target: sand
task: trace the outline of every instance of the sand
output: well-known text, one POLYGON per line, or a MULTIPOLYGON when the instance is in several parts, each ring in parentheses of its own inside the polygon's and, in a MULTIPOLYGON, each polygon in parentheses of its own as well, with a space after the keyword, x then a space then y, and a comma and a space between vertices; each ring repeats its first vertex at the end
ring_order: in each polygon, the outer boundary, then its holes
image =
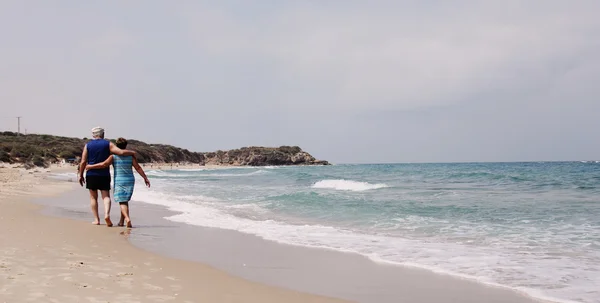
MULTIPOLYGON (((138 249, 126 242, 127 229, 117 227, 95 226, 89 223, 62 218, 40 215, 40 206, 27 202, 34 197, 57 195, 78 186, 73 182, 58 181, 47 178, 47 172, 40 170, 36 172, 13 168, 0 168, 0 302, 303 302, 344 302, 339 300, 272 287, 238 278, 203 264, 167 258, 138 249)), ((54 172, 67 171, 72 173, 73 167, 68 166, 64 168, 52 168, 54 172)))

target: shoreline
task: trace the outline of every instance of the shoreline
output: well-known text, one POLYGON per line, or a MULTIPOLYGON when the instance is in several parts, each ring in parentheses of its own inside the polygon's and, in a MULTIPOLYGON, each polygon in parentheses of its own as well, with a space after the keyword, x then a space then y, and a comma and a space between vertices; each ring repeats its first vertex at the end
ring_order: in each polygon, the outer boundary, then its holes
MULTIPOLYGON (((482 300, 489 302, 543 302, 522 292, 505 287, 488 285, 483 283, 446 274, 436 273, 420 268, 379 263, 359 254, 319 248, 311 248, 274 242, 253 235, 231 230, 195 226, 171 221, 164 218, 179 214, 162 206, 133 200, 134 224, 140 228, 133 229, 128 238, 133 245, 142 249, 173 258, 208 264, 235 276, 262 283, 294 290, 362 302, 398 302, 400 298, 411 302, 438 302, 441 298, 454 297, 456 302, 478 302, 482 300), (418 292, 414 289, 429 289, 418 292)), ((76 217, 83 220, 88 218, 87 207, 78 207, 66 205, 64 209, 55 211, 53 215, 76 217)), ((80 194, 72 193, 65 196, 64 201, 83 199, 80 194)))
MULTIPOLYGON (((60 199, 62 194, 74 191, 76 183, 48 179, 48 172, 33 172, 10 168, 0 168, 0 239, 3 244, 0 248, 0 280, 4 281, 0 286, 0 298, 4 302, 39 301, 52 302, 122 302, 126 301, 149 302, 279 302, 345 302, 341 300, 296 292, 249 281, 230 275, 205 264, 174 259, 158 255, 138 248, 128 242, 122 228, 108 228, 70 219, 41 214, 44 206, 33 203, 31 199, 60 199)), ((71 172, 54 168, 51 173, 71 172)))
POLYGON ((335 164, 323 165, 312 164, 308 165, 278 165, 252 166, 248 165, 214 164, 208 164, 202 165, 198 164, 194 164, 160 163, 143 163, 139 164, 145 169, 158 170, 190 170, 197 169, 201 170, 204 169, 208 170, 215 169, 247 168, 254 168, 259 169, 262 167, 313 167, 328 166, 332 166, 335 164))
MULTIPOLYGON (((366 256, 353 252, 345 252, 328 248, 302 246, 272 241, 255 235, 232 230, 191 225, 164 219, 179 213, 167 209, 163 206, 150 204, 151 211, 141 211, 145 215, 153 212, 153 220, 161 221, 159 225, 178 226, 179 239, 153 238, 157 243, 151 243, 142 237, 129 237, 130 241, 133 245, 170 257, 209 264, 234 275, 254 281, 295 290, 360 302, 371 303, 418 302, 438 302, 442 299, 450 299, 446 302, 474 303, 483 301, 491 303, 510 302, 516 303, 547 302, 559 302, 535 297, 525 292, 501 285, 489 284, 473 279, 435 271, 417 266, 409 266, 385 262, 378 262, 366 256), (200 239, 217 252, 228 251, 245 251, 237 256, 234 261, 224 261, 219 255, 196 248, 189 250, 189 246, 182 244, 187 239, 200 239), (236 244, 223 245, 213 239, 225 239, 236 244), (307 281, 296 276, 314 277, 316 272, 316 281, 307 281), (278 273, 263 274, 264 271, 283 270, 278 273), (324 282, 330 283, 327 287, 317 285, 324 282), (419 288, 424 292, 414 292, 419 288), (434 291, 433 295, 425 292, 434 291)), ((144 236, 151 238, 156 234, 144 236)), ((165 230, 165 235, 170 232, 165 230)))
MULTIPOLYGON (((439 302, 451 298, 448 302, 473 303, 485 301, 490 303, 511 302, 527 303, 538 302, 554 303, 559 302, 548 298, 535 297, 524 291, 497 284, 491 284, 470 278, 436 271, 424 267, 403 265, 383 261, 379 262, 357 252, 345 252, 329 248, 303 246, 273 241, 255 235, 233 230, 192 225, 165 219, 180 213, 162 206, 141 202, 152 210, 137 211, 149 216, 159 225, 178 226, 179 239, 169 239, 165 237, 152 238, 155 243, 151 243, 142 237, 130 237, 131 243, 143 249, 176 258, 209 264, 237 276, 280 287, 366 303, 423 302, 439 302), (219 255, 183 244, 185 240, 200 239, 217 252, 228 251, 244 251, 244 254, 236 255, 237 263, 224 261, 219 255), (294 273, 288 274, 283 271, 276 274, 263 275, 260 269, 285 269, 294 273), (317 273, 317 281, 305 281, 294 276, 299 275, 312 276, 317 273), (233 244, 224 245, 213 239, 226 239, 233 244), (330 285, 325 289, 316 284, 327 281, 330 285), (356 292, 360 288, 364 289, 364 293, 356 292), (414 292, 419 288, 424 292, 414 292), (256 257, 265 254, 269 257, 256 257), (433 295, 426 291, 434 291, 433 295), (259 269, 252 272, 252 268, 259 269)), ((163 235, 173 234, 166 228, 163 235)))
MULTIPOLYGON (((220 272, 244 279, 274 286, 278 289, 290 289, 304 293, 311 293, 361 302, 438 302, 443 299, 447 302, 546 302, 516 290, 501 286, 494 286, 446 274, 431 272, 425 269, 394 265, 376 262, 362 255, 318 248, 310 248, 278 243, 240 232, 195 226, 170 221, 164 218, 175 213, 161 206, 145 203, 135 206, 136 218, 147 218, 147 223, 143 220, 133 221, 136 226, 127 237, 129 246, 172 261, 177 260, 216 268, 220 272), (186 244, 191 238, 210 246, 210 250, 186 244), (223 257, 223 253, 231 254, 235 251, 244 252, 223 257), (269 254, 270 260, 262 255, 269 254)), ((80 196, 74 199, 73 195, 79 184, 54 180, 50 183, 67 183, 71 190, 64 191, 57 197, 49 198, 37 211, 38 216, 48 215, 58 217, 83 220, 90 216, 88 204, 75 207, 63 206, 60 201, 81 200, 80 196)), ((113 231, 123 231, 123 228, 111 228, 110 234, 119 242, 125 237, 113 231)), ((71 173, 70 168, 63 172, 71 173)))
MULTIPOLYGON (((203 165, 188 163, 184 164, 170 163, 140 163, 140 165, 145 171, 148 170, 212 170, 221 169, 244 168, 256 168, 258 169, 264 167, 319 167, 325 165, 301 165, 261 166, 238 165, 222 164, 224 165, 208 164, 203 165)), ((69 163, 59 164, 52 164, 47 167, 35 167, 26 169, 24 163, 12 163, 12 164, 0 162, 0 169, 4 168, 7 169, 17 169, 25 171, 46 172, 53 170, 58 170, 64 173, 68 172, 77 173, 78 165, 69 163)), ((331 164, 327 166, 332 166, 335 164, 331 164)))

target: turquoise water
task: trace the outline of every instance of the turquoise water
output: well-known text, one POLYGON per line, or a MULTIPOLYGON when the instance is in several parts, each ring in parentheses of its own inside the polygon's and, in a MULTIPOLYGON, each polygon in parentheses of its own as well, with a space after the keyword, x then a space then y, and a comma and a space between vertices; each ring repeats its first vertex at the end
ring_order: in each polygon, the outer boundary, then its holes
POLYGON ((600 162, 565 162, 558 163, 395 164, 367 165, 341 165, 317 167, 276 167, 148 171, 154 187, 148 190, 139 186, 132 199, 166 206, 180 213, 167 219, 188 224, 236 230, 283 243, 331 249, 362 254, 377 262, 418 267, 524 291, 533 296, 565 302, 600 302, 600 162))

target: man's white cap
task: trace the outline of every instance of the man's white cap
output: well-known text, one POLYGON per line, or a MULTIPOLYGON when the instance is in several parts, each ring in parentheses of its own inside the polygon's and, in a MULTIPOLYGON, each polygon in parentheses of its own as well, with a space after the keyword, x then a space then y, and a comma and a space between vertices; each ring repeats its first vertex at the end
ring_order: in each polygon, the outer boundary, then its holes
POLYGON ((92 128, 92 135, 95 136, 99 136, 104 134, 104 129, 98 126, 99 127, 96 127, 92 128))

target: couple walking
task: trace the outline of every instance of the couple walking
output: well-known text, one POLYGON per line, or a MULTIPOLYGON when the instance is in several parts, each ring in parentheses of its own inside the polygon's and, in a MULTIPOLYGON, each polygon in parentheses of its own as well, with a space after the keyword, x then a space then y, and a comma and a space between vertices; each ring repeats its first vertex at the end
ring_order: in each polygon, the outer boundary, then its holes
POLYGON ((144 178, 146 186, 150 187, 150 183, 142 168, 137 161, 135 152, 130 150, 126 150, 127 142, 124 138, 118 138, 114 144, 104 138, 104 129, 96 127, 92 129, 93 139, 88 142, 85 146, 82 154, 81 161, 78 171, 79 177, 79 182, 81 186, 85 183, 90 194, 91 208, 95 219, 92 224, 100 225, 100 220, 98 210, 98 190, 103 200, 105 209, 105 214, 104 218, 108 228, 113 225, 110 218, 111 202, 110 194, 111 184, 110 166, 112 163, 113 168, 114 182, 114 200, 120 204, 121 216, 118 225, 123 226, 132 227, 131 220, 129 214, 129 202, 133 193, 135 182, 132 167, 144 178))

